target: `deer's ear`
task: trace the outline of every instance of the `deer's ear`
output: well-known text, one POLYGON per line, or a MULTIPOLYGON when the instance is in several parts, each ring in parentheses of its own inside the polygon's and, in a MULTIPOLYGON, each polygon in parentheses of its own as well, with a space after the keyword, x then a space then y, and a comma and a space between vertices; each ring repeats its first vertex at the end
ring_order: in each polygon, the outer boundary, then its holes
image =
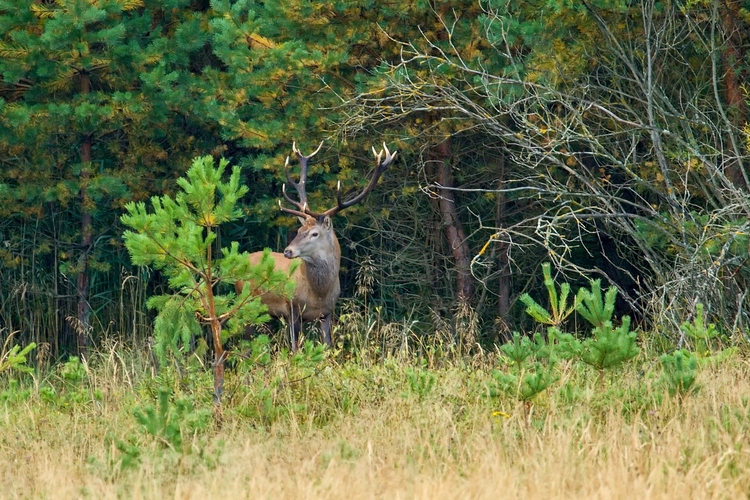
POLYGON ((329 216, 325 216, 322 222, 323 228, 327 230, 331 229, 332 226, 332 222, 330 217, 329 216))
POLYGON ((304 226, 306 222, 306 218, 300 217, 298 217, 298 219, 301 225, 304 226))

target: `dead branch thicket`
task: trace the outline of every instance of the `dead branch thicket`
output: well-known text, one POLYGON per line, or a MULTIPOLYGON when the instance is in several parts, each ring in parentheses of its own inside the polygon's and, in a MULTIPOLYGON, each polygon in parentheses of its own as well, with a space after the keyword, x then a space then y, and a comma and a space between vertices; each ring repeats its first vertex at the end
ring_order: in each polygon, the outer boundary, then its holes
MULTIPOLYGON (((471 232, 481 231, 489 245, 475 251, 473 270, 489 265, 489 256, 505 251, 509 266, 504 272, 521 272, 515 257, 526 247, 543 249, 559 271, 568 276, 602 277, 616 284, 628 306, 651 326, 676 339, 680 324, 691 316, 697 303, 703 303, 728 331, 743 331, 748 320, 747 269, 750 203, 747 174, 748 152, 737 110, 726 105, 723 59, 729 38, 718 5, 681 11, 676 5, 644 1, 624 16, 590 9, 588 15, 598 28, 601 41, 588 56, 593 62, 586 74, 558 74, 547 83, 526 80, 509 70, 492 71, 492 58, 503 61, 502 68, 514 68, 520 55, 504 42, 511 11, 486 8, 485 43, 492 46, 481 61, 463 59, 451 37, 451 22, 443 20, 449 41, 399 41, 402 57, 382 73, 382 86, 344 104, 349 113, 341 128, 343 135, 402 124, 428 113, 441 116, 418 136, 401 139, 426 146, 448 121, 454 134, 479 138, 507 163, 501 175, 479 189, 496 196, 537 201, 524 217, 498 225, 489 214, 473 218, 471 232), (603 252, 604 261, 585 257, 603 252)), ((424 177, 422 189, 434 194, 440 187, 424 177)), ((391 235, 402 232, 393 226, 391 235)))

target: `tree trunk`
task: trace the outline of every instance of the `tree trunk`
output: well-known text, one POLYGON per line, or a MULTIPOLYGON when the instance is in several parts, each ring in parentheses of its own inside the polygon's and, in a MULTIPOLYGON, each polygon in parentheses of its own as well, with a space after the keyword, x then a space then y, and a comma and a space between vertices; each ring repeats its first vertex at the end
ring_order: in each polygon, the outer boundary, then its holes
MULTIPOLYGON (((504 343, 510 341, 512 328, 509 320, 510 304, 511 282, 509 253, 510 247, 504 235, 500 234, 498 243, 497 262, 499 272, 498 287, 498 325, 500 341, 504 343)), ((495 225, 499 230, 506 226, 506 199, 505 194, 499 191, 496 195, 496 202, 495 225)), ((505 174, 505 158, 501 157, 499 161, 498 170, 499 184, 498 188, 502 188, 505 174)))
POLYGON ((86 358, 90 345, 90 314, 91 310, 89 298, 90 286, 89 265, 90 253, 93 242, 93 217, 89 209, 91 201, 86 191, 88 181, 90 177, 91 147, 91 140, 86 140, 81 147, 81 159, 83 166, 81 173, 81 256, 81 260, 77 278, 78 300, 77 315, 78 321, 77 330, 77 343, 79 355, 86 358))
POLYGON ((226 352, 223 348, 221 341, 221 325, 214 315, 211 321, 211 325, 214 353, 213 373, 214 377, 214 388, 213 399, 215 420, 217 427, 221 427, 223 422, 222 398, 224 389, 225 369, 226 352))
MULTIPOLYGON (((740 128, 748 121, 748 111, 743 90, 744 75, 741 68, 744 68, 743 40, 740 16, 740 9, 742 2, 738 0, 725 0, 722 4, 721 20, 725 39, 725 45, 723 57, 724 82, 729 119, 734 127, 740 128)), ((735 185, 747 188, 747 175, 738 159, 730 159, 725 170, 727 176, 735 185)))
POLYGON ((726 45, 724 53, 724 72, 727 102, 734 124, 742 126, 747 120, 747 105, 745 101, 742 85, 744 78, 741 70, 744 66, 742 29, 738 24, 740 20, 740 7, 742 2, 738 0, 725 0, 722 16, 722 21, 726 45))
MULTIPOLYGON (((221 337, 222 329, 222 325, 218 317, 213 289, 214 283, 214 279, 212 273, 213 259, 212 244, 207 247, 207 256, 205 268, 205 275, 206 289, 204 303, 210 327, 214 354, 213 372, 214 376, 214 390, 213 397, 215 421, 218 427, 222 426, 223 420, 222 399, 224 388, 226 351, 224 350, 221 337)), ((209 234, 213 228, 208 228, 209 234)))
POLYGON ((451 146, 450 139, 447 139, 433 149, 434 159, 437 164, 437 178, 439 201, 439 207, 442 219, 442 224, 456 267, 456 296, 458 304, 466 304, 471 300, 474 290, 470 268, 471 260, 470 253, 464 230, 459 220, 453 188, 454 184, 450 162, 451 152, 451 146))
MULTIPOLYGON (((86 136, 81 145, 80 153, 81 167, 80 182, 81 212, 81 254, 77 279, 78 301, 77 314, 78 324, 76 329, 77 335, 77 345, 79 356, 87 357, 90 344, 90 316, 91 310, 89 298, 90 292, 89 262, 91 248, 93 244, 93 216, 91 212, 91 200, 87 192, 88 184, 91 175, 92 145, 91 136, 86 136)), ((88 75, 82 73, 80 90, 83 95, 90 93, 91 87, 88 75)))

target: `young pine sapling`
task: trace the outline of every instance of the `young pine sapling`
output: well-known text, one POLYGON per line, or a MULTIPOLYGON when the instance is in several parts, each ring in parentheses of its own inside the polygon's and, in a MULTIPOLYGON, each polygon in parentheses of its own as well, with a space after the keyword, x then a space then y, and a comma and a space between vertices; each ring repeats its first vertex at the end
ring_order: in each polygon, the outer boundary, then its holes
POLYGON ((576 311, 594 327, 590 337, 581 342, 580 359, 585 363, 597 369, 602 375, 604 370, 618 367, 638 354, 639 349, 636 343, 636 332, 630 331, 630 316, 624 316, 620 326, 615 328, 612 321, 617 293, 616 287, 610 287, 603 296, 600 280, 591 280, 591 290, 583 288, 578 291, 576 302, 576 311))
POLYGON ((151 297, 147 305, 159 311, 154 326, 155 350, 159 356, 171 351, 178 355, 189 349, 190 340, 201 334, 204 326, 208 327, 213 348, 214 400, 218 412, 224 385, 225 343, 228 338, 243 331, 245 325, 260 323, 269 319, 257 294, 268 291, 290 297, 295 287, 286 273, 274 270, 268 250, 258 265, 252 266, 246 252, 240 253, 236 242, 217 250, 217 227, 224 223, 239 219, 243 214, 235 204, 249 189, 240 184, 240 168, 234 166, 228 182, 221 181, 228 162, 222 159, 216 168, 212 157, 195 158, 186 176, 176 181, 181 190, 174 198, 164 196, 151 198, 151 210, 142 202, 126 204, 127 213, 121 217, 122 223, 132 229, 124 232, 124 241, 134 264, 155 267, 168 278, 171 293, 151 297), (233 285, 238 280, 245 282, 241 293, 235 293, 233 285))

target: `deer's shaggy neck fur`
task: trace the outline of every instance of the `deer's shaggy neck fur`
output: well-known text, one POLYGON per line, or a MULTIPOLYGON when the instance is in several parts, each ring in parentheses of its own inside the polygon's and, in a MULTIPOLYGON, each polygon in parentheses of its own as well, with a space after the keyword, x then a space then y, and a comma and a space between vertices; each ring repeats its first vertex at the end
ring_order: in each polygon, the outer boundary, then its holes
POLYGON ((332 291, 339 278, 339 262, 335 255, 317 255, 313 256, 303 257, 300 271, 306 278, 311 290, 320 297, 324 296, 332 291))

